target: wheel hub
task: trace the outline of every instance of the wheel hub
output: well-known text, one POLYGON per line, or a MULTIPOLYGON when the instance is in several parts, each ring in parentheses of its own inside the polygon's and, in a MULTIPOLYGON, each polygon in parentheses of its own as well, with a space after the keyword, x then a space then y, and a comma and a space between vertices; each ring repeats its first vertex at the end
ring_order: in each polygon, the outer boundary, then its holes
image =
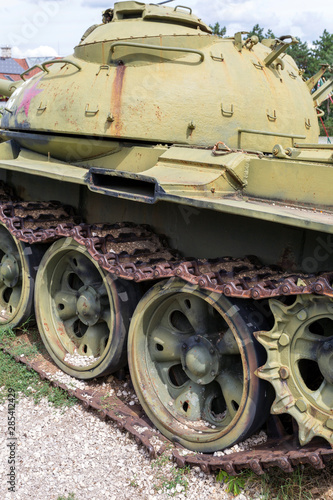
POLYGON ((190 337, 188 342, 184 343, 182 347, 182 363, 184 371, 191 380, 201 385, 205 385, 208 384, 214 380, 219 370, 219 356, 217 350, 208 339, 200 336, 190 337))
POLYGON ((98 321, 100 316, 101 310, 101 306, 99 294, 90 286, 85 286, 80 289, 79 292, 80 295, 77 302, 77 314, 80 320, 86 325, 91 326, 95 325, 98 321))
POLYGON ((318 349, 317 353, 318 357, 318 364, 321 372, 327 383, 333 384, 333 337, 323 343, 318 349))
POLYGON ((19 275, 19 267, 17 261, 13 255, 9 255, 5 254, 1 261, 0 271, 0 275, 1 279, 7 287, 11 288, 15 287, 18 281, 19 275))

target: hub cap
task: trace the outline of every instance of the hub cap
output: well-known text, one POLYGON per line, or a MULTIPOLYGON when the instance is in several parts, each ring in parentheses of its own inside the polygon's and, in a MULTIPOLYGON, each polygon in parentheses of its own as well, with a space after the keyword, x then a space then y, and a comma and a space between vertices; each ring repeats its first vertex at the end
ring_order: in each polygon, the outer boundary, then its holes
POLYGON ((20 275, 20 271, 19 266, 17 260, 15 256, 6 254, 1 260, 0 269, 0 278, 7 287, 12 288, 16 286, 18 282, 20 275))
POLYGON ((192 336, 182 347, 182 354, 181 358, 182 366, 185 372, 190 379, 200 385, 208 384, 214 380, 219 370, 219 353, 211 341, 201 336, 192 336))
POLYGON ((100 317, 101 311, 101 295, 95 290, 91 286, 87 286, 79 289, 79 297, 77 301, 77 314, 81 322, 87 325, 91 326, 95 325, 98 321, 100 317))

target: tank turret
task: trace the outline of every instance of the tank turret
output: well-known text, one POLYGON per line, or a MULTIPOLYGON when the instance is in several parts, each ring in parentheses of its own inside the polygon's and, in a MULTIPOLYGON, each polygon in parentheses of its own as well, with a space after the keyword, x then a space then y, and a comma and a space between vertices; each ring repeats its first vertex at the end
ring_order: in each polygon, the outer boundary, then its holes
POLYGON ((187 8, 150 5, 131 1, 118 3, 106 18, 108 22, 93 27, 76 48, 73 55, 65 59, 46 62, 41 65, 41 72, 25 83, 9 102, 1 123, 3 138, 10 138, 15 131, 22 138, 32 132, 52 134, 90 136, 111 140, 145 141, 151 143, 176 144, 208 146, 221 140, 233 147, 271 152, 277 141, 285 147, 291 147, 294 141, 312 143, 317 141, 318 131, 316 111, 310 91, 295 63, 285 51, 296 40, 290 37, 259 42, 255 36, 244 41, 240 32, 230 39, 213 36, 210 29, 187 8))

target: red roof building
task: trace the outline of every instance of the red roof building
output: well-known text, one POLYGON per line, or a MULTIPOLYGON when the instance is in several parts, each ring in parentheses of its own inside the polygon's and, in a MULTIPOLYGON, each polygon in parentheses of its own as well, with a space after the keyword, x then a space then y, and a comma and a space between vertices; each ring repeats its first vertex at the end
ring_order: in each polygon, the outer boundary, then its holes
MULTIPOLYGON (((12 58, 11 48, 7 47, 1 47, 0 64, 0 78, 11 81, 17 81, 21 80, 20 75, 25 71, 29 69, 29 65, 26 59, 20 59, 12 58)), ((27 74, 27 79, 40 71, 37 67, 27 74)), ((0 100, 5 101, 6 99, 0 96, 0 100)))

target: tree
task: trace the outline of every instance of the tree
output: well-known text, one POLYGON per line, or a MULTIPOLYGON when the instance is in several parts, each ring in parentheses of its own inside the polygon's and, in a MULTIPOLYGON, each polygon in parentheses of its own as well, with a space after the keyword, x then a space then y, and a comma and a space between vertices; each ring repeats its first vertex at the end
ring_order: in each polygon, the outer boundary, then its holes
POLYGON ((264 38, 268 38, 275 39, 276 37, 271 29, 268 29, 264 36, 264 38))
POLYGON ((221 27, 219 23, 217 21, 214 26, 210 25, 210 29, 211 28, 214 35, 223 36, 226 34, 226 27, 221 27))
MULTIPOLYGON (((314 47, 311 52, 312 54, 312 60, 309 66, 309 73, 314 74, 320 69, 321 65, 326 64, 333 65, 333 34, 330 33, 325 29, 319 39, 313 42, 314 47)), ((324 123, 329 134, 332 135, 333 120, 332 115, 333 108, 330 98, 326 102, 322 103, 321 108, 325 113, 325 117, 323 117, 324 123)), ((321 135, 325 135, 324 131, 320 123, 321 135)))
POLYGON ((249 38, 254 35, 258 36, 260 43, 264 37, 264 28, 260 27, 259 24, 255 24, 252 29, 246 37, 249 38))
POLYGON ((299 43, 291 46, 286 51, 295 61, 297 65, 300 69, 304 70, 304 74, 305 78, 311 77, 314 73, 313 69, 314 63, 314 57, 307 43, 308 42, 303 42, 297 37, 296 37, 299 43))
POLYGON ((312 52, 314 56, 318 61, 318 65, 325 64, 325 63, 332 64, 333 62, 331 58, 333 51, 333 34, 331 34, 325 29, 322 34, 319 38, 319 40, 313 42, 314 48, 312 52))

